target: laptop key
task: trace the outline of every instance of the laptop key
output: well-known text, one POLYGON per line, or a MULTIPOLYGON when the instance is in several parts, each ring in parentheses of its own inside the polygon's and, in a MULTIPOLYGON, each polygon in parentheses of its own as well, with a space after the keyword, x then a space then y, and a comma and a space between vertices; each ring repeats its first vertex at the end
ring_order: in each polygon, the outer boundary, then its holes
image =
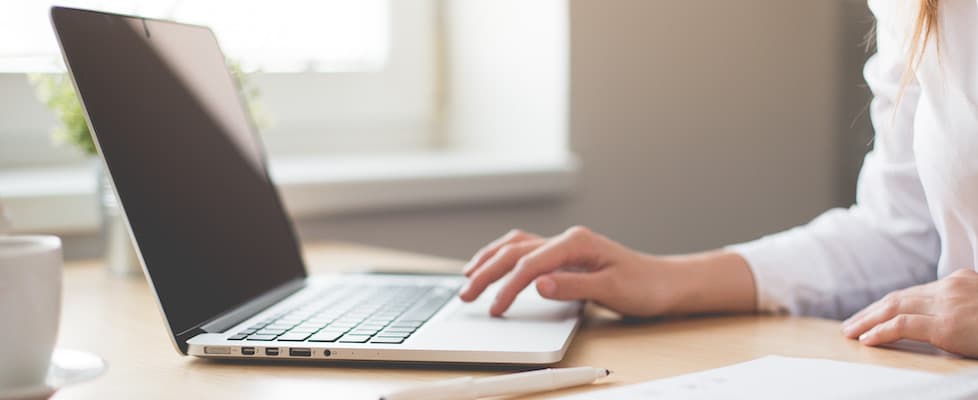
POLYGON ((334 342, 343 336, 344 332, 324 332, 320 332, 315 334, 308 338, 308 341, 313 342, 334 342))
POLYGON ((238 333, 228 338, 228 340, 243 340, 249 335, 246 333, 238 333))
POLYGON ((274 340, 277 335, 255 334, 248 336, 246 340, 261 341, 270 341, 274 340))
POLYGON ((415 331, 416 330, 415 328, 401 327, 388 327, 383 330, 383 332, 390 333, 411 333, 415 331))
POLYGON ((411 333, 397 332, 381 332, 376 335, 376 337, 398 338, 405 338, 411 335, 411 333))
POLYGON ((366 343, 370 339, 371 335, 351 335, 347 334, 340 338, 339 343, 366 343))
POLYGON ((278 341, 304 341, 306 338, 310 337, 311 333, 294 332, 290 332, 278 337, 278 341))

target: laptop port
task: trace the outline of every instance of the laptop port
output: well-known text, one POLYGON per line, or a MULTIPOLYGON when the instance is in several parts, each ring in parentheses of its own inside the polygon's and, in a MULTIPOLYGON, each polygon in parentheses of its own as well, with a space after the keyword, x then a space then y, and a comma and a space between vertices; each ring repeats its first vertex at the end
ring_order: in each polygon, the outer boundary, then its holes
POLYGON ((255 348, 253 347, 242 347, 241 350, 242 355, 247 355, 252 356, 250 355, 255 355, 255 348))
POLYGON ((205 346, 204 351, 205 354, 222 355, 229 355, 231 351, 231 347, 222 347, 224 346, 219 347, 205 346))
POLYGON ((326 348, 323 352, 323 356, 326 357, 330 357, 332 353, 331 354, 331 350, 327 349, 326 348))
POLYGON ((264 351, 266 356, 278 356, 279 354, 279 349, 277 348, 265 348, 264 351))
POLYGON ((307 348, 293 348, 289 349, 289 355, 295 357, 310 357, 311 355, 311 349, 307 348))

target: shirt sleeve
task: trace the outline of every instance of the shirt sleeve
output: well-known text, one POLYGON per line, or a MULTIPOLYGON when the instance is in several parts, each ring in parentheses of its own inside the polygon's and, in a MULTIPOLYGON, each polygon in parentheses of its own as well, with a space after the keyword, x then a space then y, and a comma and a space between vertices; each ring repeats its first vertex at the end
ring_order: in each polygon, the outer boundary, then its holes
POLYGON ((902 98, 898 98, 905 66, 904 26, 898 23, 896 2, 891 0, 869 0, 870 7, 877 19, 877 51, 865 65, 864 76, 874 96, 870 108, 871 118, 875 131, 874 148, 865 158, 858 182, 856 204, 849 209, 831 209, 806 225, 750 242, 727 247, 745 257, 753 272, 760 310, 834 318, 845 318, 891 291, 935 279, 940 249, 940 241, 928 209, 924 191, 917 172, 913 149, 913 123, 920 90, 916 80, 909 81, 904 88, 902 98))

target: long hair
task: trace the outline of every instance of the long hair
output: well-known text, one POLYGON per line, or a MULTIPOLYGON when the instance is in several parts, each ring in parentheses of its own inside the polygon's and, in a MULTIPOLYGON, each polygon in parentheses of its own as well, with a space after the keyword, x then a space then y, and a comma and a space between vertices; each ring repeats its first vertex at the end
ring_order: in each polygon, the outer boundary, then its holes
POLYGON ((935 47, 939 58, 940 52, 940 36, 938 12, 940 0, 918 0, 917 13, 909 39, 909 50, 907 55, 906 70, 904 71, 903 86, 912 78, 914 70, 919 64, 922 59, 927 47, 926 44, 932 37, 935 41, 935 47))

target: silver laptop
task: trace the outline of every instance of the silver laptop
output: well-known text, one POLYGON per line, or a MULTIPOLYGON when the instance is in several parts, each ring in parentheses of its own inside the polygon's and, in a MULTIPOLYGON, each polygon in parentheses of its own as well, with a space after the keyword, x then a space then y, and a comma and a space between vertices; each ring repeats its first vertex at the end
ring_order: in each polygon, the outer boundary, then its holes
POLYGON ((524 364, 549 364, 561 360, 578 325, 581 303, 547 301, 528 289, 503 319, 487 316, 492 290, 470 305, 458 301, 456 294, 465 279, 458 275, 423 275, 362 274, 308 277, 295 234, 268 173, 264 151, 239 96, 213 33, 206 27, 74 9, 56 7, 51 10, 54 28, 101 154, 119 196, 145 272, 179 353, 203 357, 246 359, 348 360, 524 364))

